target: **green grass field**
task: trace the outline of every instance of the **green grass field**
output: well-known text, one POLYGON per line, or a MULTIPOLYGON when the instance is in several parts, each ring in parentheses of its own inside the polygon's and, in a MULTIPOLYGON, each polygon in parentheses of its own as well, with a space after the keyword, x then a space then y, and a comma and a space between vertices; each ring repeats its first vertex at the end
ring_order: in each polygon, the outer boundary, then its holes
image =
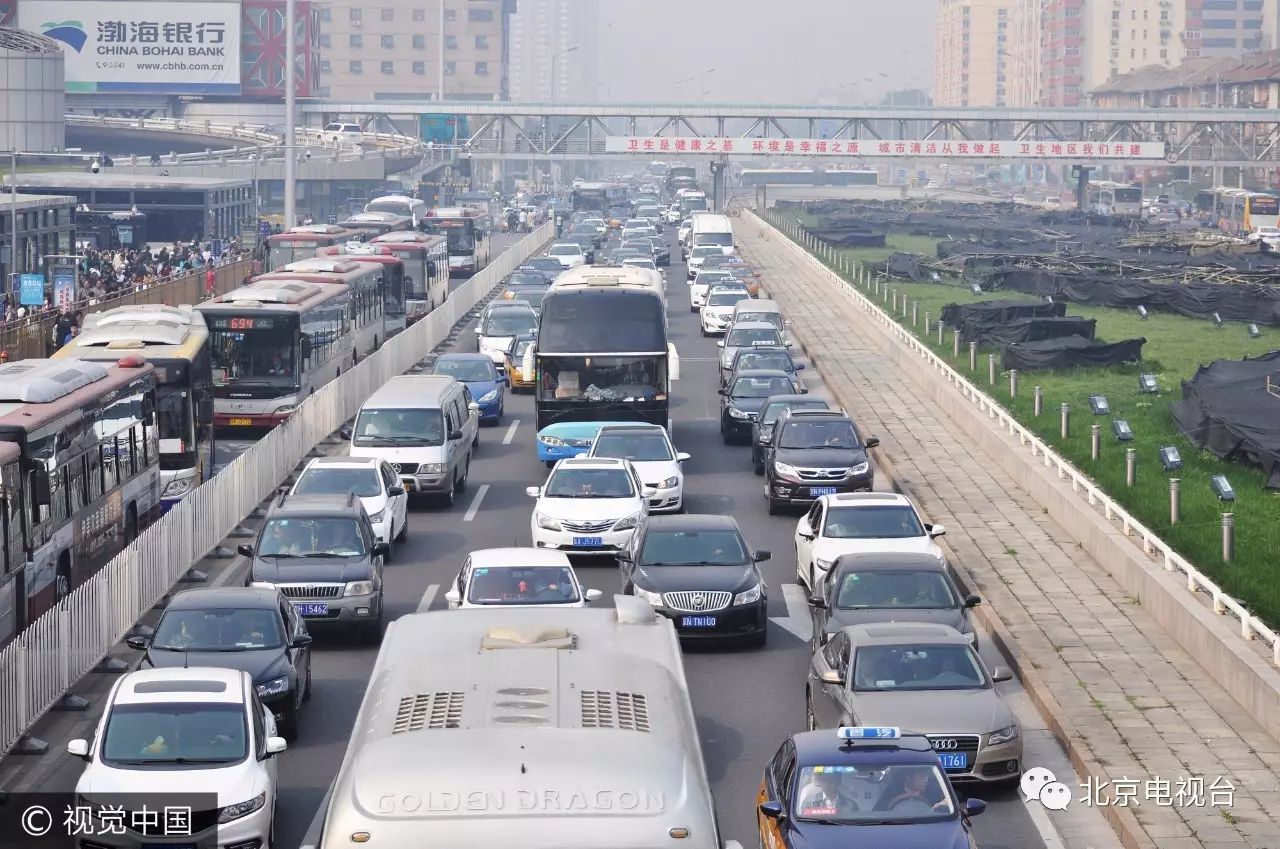
MULTIPOLYGON (((1220 359, 1238 359, 1280 348, 1280 329, 1263 327, 1259 339, 1250 339, 1244 324, 1230 323, 1218 329, 1209 322, 1154 312, 1144 321, 1131 311, 1071 304, 1066 313, 1097 319, 1097 337, 1108 342, 1144 336, 1143 362, 1135 365, 1019 373, 1018 397, 1010 399, 1009 373, 1000 370, 995 347, 980 349, 977 370, 970 372, 967 345, 956 358, 950 331, 939 346, 935 329, 927 337, 931 348, 1012 411, 1016 417, 1097 482, 1109 494, 1228 592, 1273 626, 1280 622, 1280 564, 1280 494, 1264 488, 1264 475, 1257 469, 1221 460, 1192 446, 1178 431, 1169 410, 1170 403, 1181 398, 1181 381, 1192 378, 1199 366, 1220 359), (1221 558, 1221 513, 1230 511, 1235 515, 1236 549, 1232 563, 1221 558), (1209 487, 1214 474, 1226 474, 1238 495, 1231 505, 1220 502, 1209 487), (1181 521, 1170 525, 1168 480, 1173 477, 1181 479, 1181 521), (1163 472, 1158 453, 1166 444, 1177 447, 1185 466, 1176 472, 1163 472), (1113 417, 1127 419, 1135 435, 1132 443, 1118 443, 1110 430, 1113 417), (1131 489, 1125 483, 1125 448, 1137 448, 1137 481, 1131 489), (1142 394, 1137 386, 1140 373, 1155 373, 1161 386, 1159 395, 1142 394), (1088 400, 1091 395, 1106 395, 1113 413, 1109 416, 1093 416, 1088 400), (1060 404, 1070 404, 1071 436, 1064 442, 1059 435, 1060 404), (1090 425, 1102 424, 1101 458, 1092 461, 1090 425), (998 373, 995 387, 988 383, 987 353, 996 353, 998 373), (1033 388, 1038 385, 1043 389, 1044 407, 1040 418, 1033 415, 1033 388)), ((917 301, 921 324, 926 310, 934 323, 945 304, 1022 296, 1014 291, 974 295, 962 286, 893 280, 888 289, 911 301, 917 301)), ((852 249, 845 253, 859 262, 882 260, 893 251, 911 251, 934 256, 935 239, 891 235, 887 249, 852 249)), ((910 310, 901 323, 923 339, 922 327, 911 328, 910 310)))

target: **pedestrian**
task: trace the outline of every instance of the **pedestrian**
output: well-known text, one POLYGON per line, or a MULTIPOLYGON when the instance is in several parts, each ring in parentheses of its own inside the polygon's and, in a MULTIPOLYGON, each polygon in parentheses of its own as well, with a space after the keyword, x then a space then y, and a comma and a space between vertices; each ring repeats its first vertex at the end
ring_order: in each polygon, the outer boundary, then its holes
POLYGON ((216 286, 216 275, 213 267, 208 267, 205 273, 205 283, 206 297, 211 299, 214 295, 216 286))

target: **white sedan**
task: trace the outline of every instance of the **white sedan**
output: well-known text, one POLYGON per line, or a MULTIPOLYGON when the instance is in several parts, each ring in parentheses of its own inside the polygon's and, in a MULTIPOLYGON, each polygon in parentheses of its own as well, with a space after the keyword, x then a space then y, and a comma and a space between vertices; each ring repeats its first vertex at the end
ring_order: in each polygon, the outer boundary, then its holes
POLYGON ((347 456, 313 458, 299 476, 290 493, 294 495, 346 495, 351 492, 359 497, 369 516, 377 540, 392 546, 407 535, 407 509, 408 497, 401 483, 400 476, 388 462, 377 458, 359 458, 347 456))
POLYGON ((647 499, 657 496, 657 490, 643 486, 637 472, 630 462, 622 459, 575 457, 557 461, 544 487, 527 487, 527 495, 537 499, 531 520, 531 534, 535 547, 573 554, 613 557, 624 548, 647 513, 647 499))
POLYGON ((499 548, 474 551, 469 554, 449 591, 445 595, 449 610, 500 606, 507 607, 584 607, 602 597, 599 590, 585 588, 578 578, 567 556, 560 552, 534 548, 499 548))
POLYGON ((586 261, 585 253, 581 245, 574 243, 556 243, 549 249, 548 255, 560 262, 563 268, 568 269, 584 265, 586 261))
POLYGON ((795 541, 798 582, 812 593, 820 592, 827 575, 839 556, 856 553, 918 553, 932 555, 941 561, 946 557, 934 540, 947 532, 943 526, 924 523, 909 499, 897 493, 865 492, 821 496, 798 522, 795 541))
POLYGON ((683 508, 683 463, 691 458, 689 454, 676 451, 665 428, 657 424, 638 423, 633 425, 610 425, 600 429, 587 456, 593 458, 616 458, 629 461, 639 474, 644 486, 656 492, 647 500, 650 513, 667 512, 680 512, 683 508))

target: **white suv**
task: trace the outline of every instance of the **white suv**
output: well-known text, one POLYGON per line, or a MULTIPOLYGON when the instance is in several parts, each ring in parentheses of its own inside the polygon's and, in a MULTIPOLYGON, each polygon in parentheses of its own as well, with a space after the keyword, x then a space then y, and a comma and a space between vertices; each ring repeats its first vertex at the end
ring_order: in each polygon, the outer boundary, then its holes
MULTIPOLYGON (((123 675, 111 690, 92 741, 77 738, 68 742, 67 752, 88 762, 76 785, 77 799, 109 805, 122 803, 118 794, 130 794, 137 800, 169 794, 208 794, 217 798, 213 809, 191 810, 188 834, 176 838, 183 845, 268 846, 276 811, 277 767, 275 756, 286 749, 286 741, 277 735, 274 717, 260 702, 248 672, 223 668, 191 667, 140 670, 123 675)), ((110 835, 105 825, 92 831, 95 843, 108 847, 138 847, 140 835, 129 827, 139 820, 132 818, 121 835, 110 835)), ((164 837, 164 819, 147 837, 164 837)), ((171 804, 185 806, 187 802, 174 798, 171 804)))
POLYGON ((693 280, 701 269, 706 259, 711 256, 723 256, 724 252, 720 245, 699 245, 690 250, 686 259, 688 279, 693 280))
POLYGON ((537 499, 531 520, 531 533, 535 547, 585 555, 614 556, 623 549, 647 512, 647 500, 657 495, 657 490, 644 487, 636 470, 629 461, 620 459, 575 457, 557 461, 544 486, 527 488, 528 495, 537 499))
POLYGON ((408 497, 401 483, 399 474, 387 461, 373 457, 363 458, 342 456, 313 458, 298 477, 291 491, 295 495, 355 494, 359 497, 370 519, 377 540, 393 546, 395 542, 403 541, 407 534, 407 509, 408 497))
POLYGON ((551 246, 548 255, 560 262, 562 268, 569 269, 584 265, 586 261, 585 253, 581 245, 574 243, 558 243, 551 246))
POLYGON ((324 127, 323 133, 325 140, 339 144, 345 143, 359 145, 363 139, 363 131, 357 123, 331 122, 324 127))
POLYGON ((665 428, 657 424, 637 423, 626 425, 614 425, 602 427, 597 434, 587 455, 591 458, 617 458, 629 461, 638 473, 644 486, 654 490, 656 494, 648 499, 649 512, 680 512, 683 507, 683 477, 682 463, 690 459, 689 454, 676 451, 665 428))
POLYGON ((947 532, 943 526, 924 523, 910 500, 899 493, 863 492, 820 496, 798 523, 795 539, 798 582, 814 593, 819 593, 829 571, 839 556, 856 553, 915 553, 932 555, 941 561, 946 557, 934 540, 947 532))
POLYGON ((601 592, 582 585, 567 556, 562 552, 531 548, 514 547, 481 550, 470 552, 451 589, 444 594, 450 610, 492 607, 585 607, 601 597, 601 592))

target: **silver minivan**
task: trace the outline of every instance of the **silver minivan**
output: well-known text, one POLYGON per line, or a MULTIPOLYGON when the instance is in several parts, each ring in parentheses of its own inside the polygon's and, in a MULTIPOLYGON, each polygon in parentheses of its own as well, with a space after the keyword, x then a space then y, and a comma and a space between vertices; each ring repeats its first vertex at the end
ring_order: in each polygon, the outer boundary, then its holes
POLYGON ((352 428, 343 428, 342 437, 350 441, 350 454, 354 457, 375 457, 389 462, 399 475, 406 492, 436 496, 447 506, 453 506, 456 495, 465 489, 472 455, 479 442, 478 407, 466 386, 452 377, 443 375, 400 375, 389 380, 364 403, 352 428))
POLYGON ((737 322, 766 322, 775 326, 783 337, 787 338, 787 330, 791 323, 783 318, 781 309, 777 302, 771 299, 751 298, 739 301, 736 305, 729 325, 730 329, 737 322))

